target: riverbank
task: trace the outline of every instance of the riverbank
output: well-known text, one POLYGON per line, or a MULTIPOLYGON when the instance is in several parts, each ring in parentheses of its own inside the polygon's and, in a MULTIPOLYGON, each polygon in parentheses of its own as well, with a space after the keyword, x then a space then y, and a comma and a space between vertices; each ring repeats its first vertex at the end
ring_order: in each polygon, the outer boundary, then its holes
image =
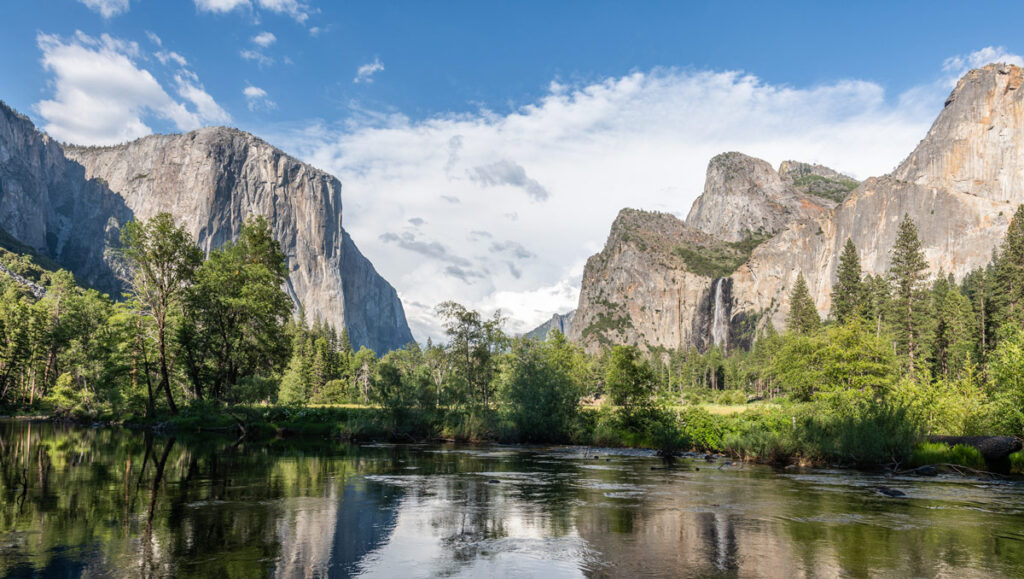
MULTIPOLYGON (((1024 453, 1019 450, 998 460, 988 460, 975 448, 966 444, 929 443, 926 436, 908 431, 890 417, 869 417, 865 420, 825 420, 809 405, 753 404, 743 410, 725 413, 697 405, 666 409, 625 422, 618 411, 609 407, 582 409, 569 436, 558 440, 531 441, 588 446, 653 449, 667 456, 685 452, 719 454, 732 460, 781 466, 829 467, 900 471, 931 465, 953 465, 979 472, 1024 473, 1024 453)), ((178 414, 162 413, 152 418, 130 417, 122 421, 98 419, 84 422, 93 426, 113 425, 171 433, 220 433, 254 440, 296 437, 340 440, 354 442, 429 442, 434 441, 518 443, 514 432, 504 427, 497 411, 466 410, 390 412, 377 407, 358 405, 293 406, 193 404, 182 408, 178 414)), ((21 418, 46 419, 38 411, 22 413, 21 418)))

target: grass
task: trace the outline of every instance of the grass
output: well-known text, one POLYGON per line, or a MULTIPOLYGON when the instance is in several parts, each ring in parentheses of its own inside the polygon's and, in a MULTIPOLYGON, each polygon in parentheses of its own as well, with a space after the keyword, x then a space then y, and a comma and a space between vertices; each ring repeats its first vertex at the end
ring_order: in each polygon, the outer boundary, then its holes
POLYGON ((1024 475, 1024 451, 1019 451, 1014 453, 1009 456, 1009 460, 1011 465, 1011 472, 1024 475))
POLYGON ((964 445, 956 445, 952 447, 941 443, 926 443, 918 444, 912 451, 909 462, 912 467, 939 464, 954 464, 972 468, 984 469, 986 465, 985 461, 980 452, 973 447, 964 445))

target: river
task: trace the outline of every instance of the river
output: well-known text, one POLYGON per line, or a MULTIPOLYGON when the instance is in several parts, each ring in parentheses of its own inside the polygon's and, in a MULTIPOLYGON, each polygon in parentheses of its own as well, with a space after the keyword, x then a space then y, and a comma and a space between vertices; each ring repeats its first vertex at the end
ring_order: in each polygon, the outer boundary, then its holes
POLYGON ((646 452, 582 448, 431 445, 356 445, 316 440, 237 441, 219 436, 166 436, 114 428, 87 428, 39 422, 0 421, 0 576, 11 577, 620 577, 785 577, 882 576, 1015 577, 1024 575, 1024 483, 941 477, 926 479, 834 470, 800 470, 685 458, 669 466, 646 452), (893 499, 876 487, 896 489, 906 496, 893 499))

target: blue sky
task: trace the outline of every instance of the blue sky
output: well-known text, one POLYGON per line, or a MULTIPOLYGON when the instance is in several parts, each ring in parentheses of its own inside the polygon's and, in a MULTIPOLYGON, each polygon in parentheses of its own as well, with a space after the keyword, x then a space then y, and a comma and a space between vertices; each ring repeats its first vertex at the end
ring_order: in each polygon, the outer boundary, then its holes
POLYGON ((706 161, 717 152, 737 149, 776 163, 789 158, 820 162, 862 178, 891 170, 924 134, 958 75, 991 59, 1020 63, 1024 4, 861 2, 838 3, 614 2, 321 2, 310 0, 51 0, 7 3, 0 29, 0 97, 59 139, 85 143, 113 143, 155 132, 183 131, 211 123, 241 127, 338 176, 344 181, 345 224, 363 251, 399 290, 417 338, 438 335, 432 305, 451 297, 486 311, 504 309, 515 332, 574 305, 585 258, 600 249, 617 209, 630 205, 685 215, 701 189, 706 161))

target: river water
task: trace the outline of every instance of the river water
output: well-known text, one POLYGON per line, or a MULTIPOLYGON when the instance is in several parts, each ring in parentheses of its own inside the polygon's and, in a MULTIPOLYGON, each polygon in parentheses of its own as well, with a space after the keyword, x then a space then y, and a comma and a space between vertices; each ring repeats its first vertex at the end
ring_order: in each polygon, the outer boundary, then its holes
POLYGON ((93 429, 43 423, 0 421, 0 577, 527 577, 790 577, 877 576, 1024 577, 1024 483, 941 478, 893 478, 849 471, 776 469, 718 461, 680 460, 668 467, 646 452, 558 447, 395 445, 352 445, 323 441, 238 442, 224 437, 169 437, 118 429, 93 429), (877 491, 880 486, 902 491, 907 496, 894 499, 877 491))

